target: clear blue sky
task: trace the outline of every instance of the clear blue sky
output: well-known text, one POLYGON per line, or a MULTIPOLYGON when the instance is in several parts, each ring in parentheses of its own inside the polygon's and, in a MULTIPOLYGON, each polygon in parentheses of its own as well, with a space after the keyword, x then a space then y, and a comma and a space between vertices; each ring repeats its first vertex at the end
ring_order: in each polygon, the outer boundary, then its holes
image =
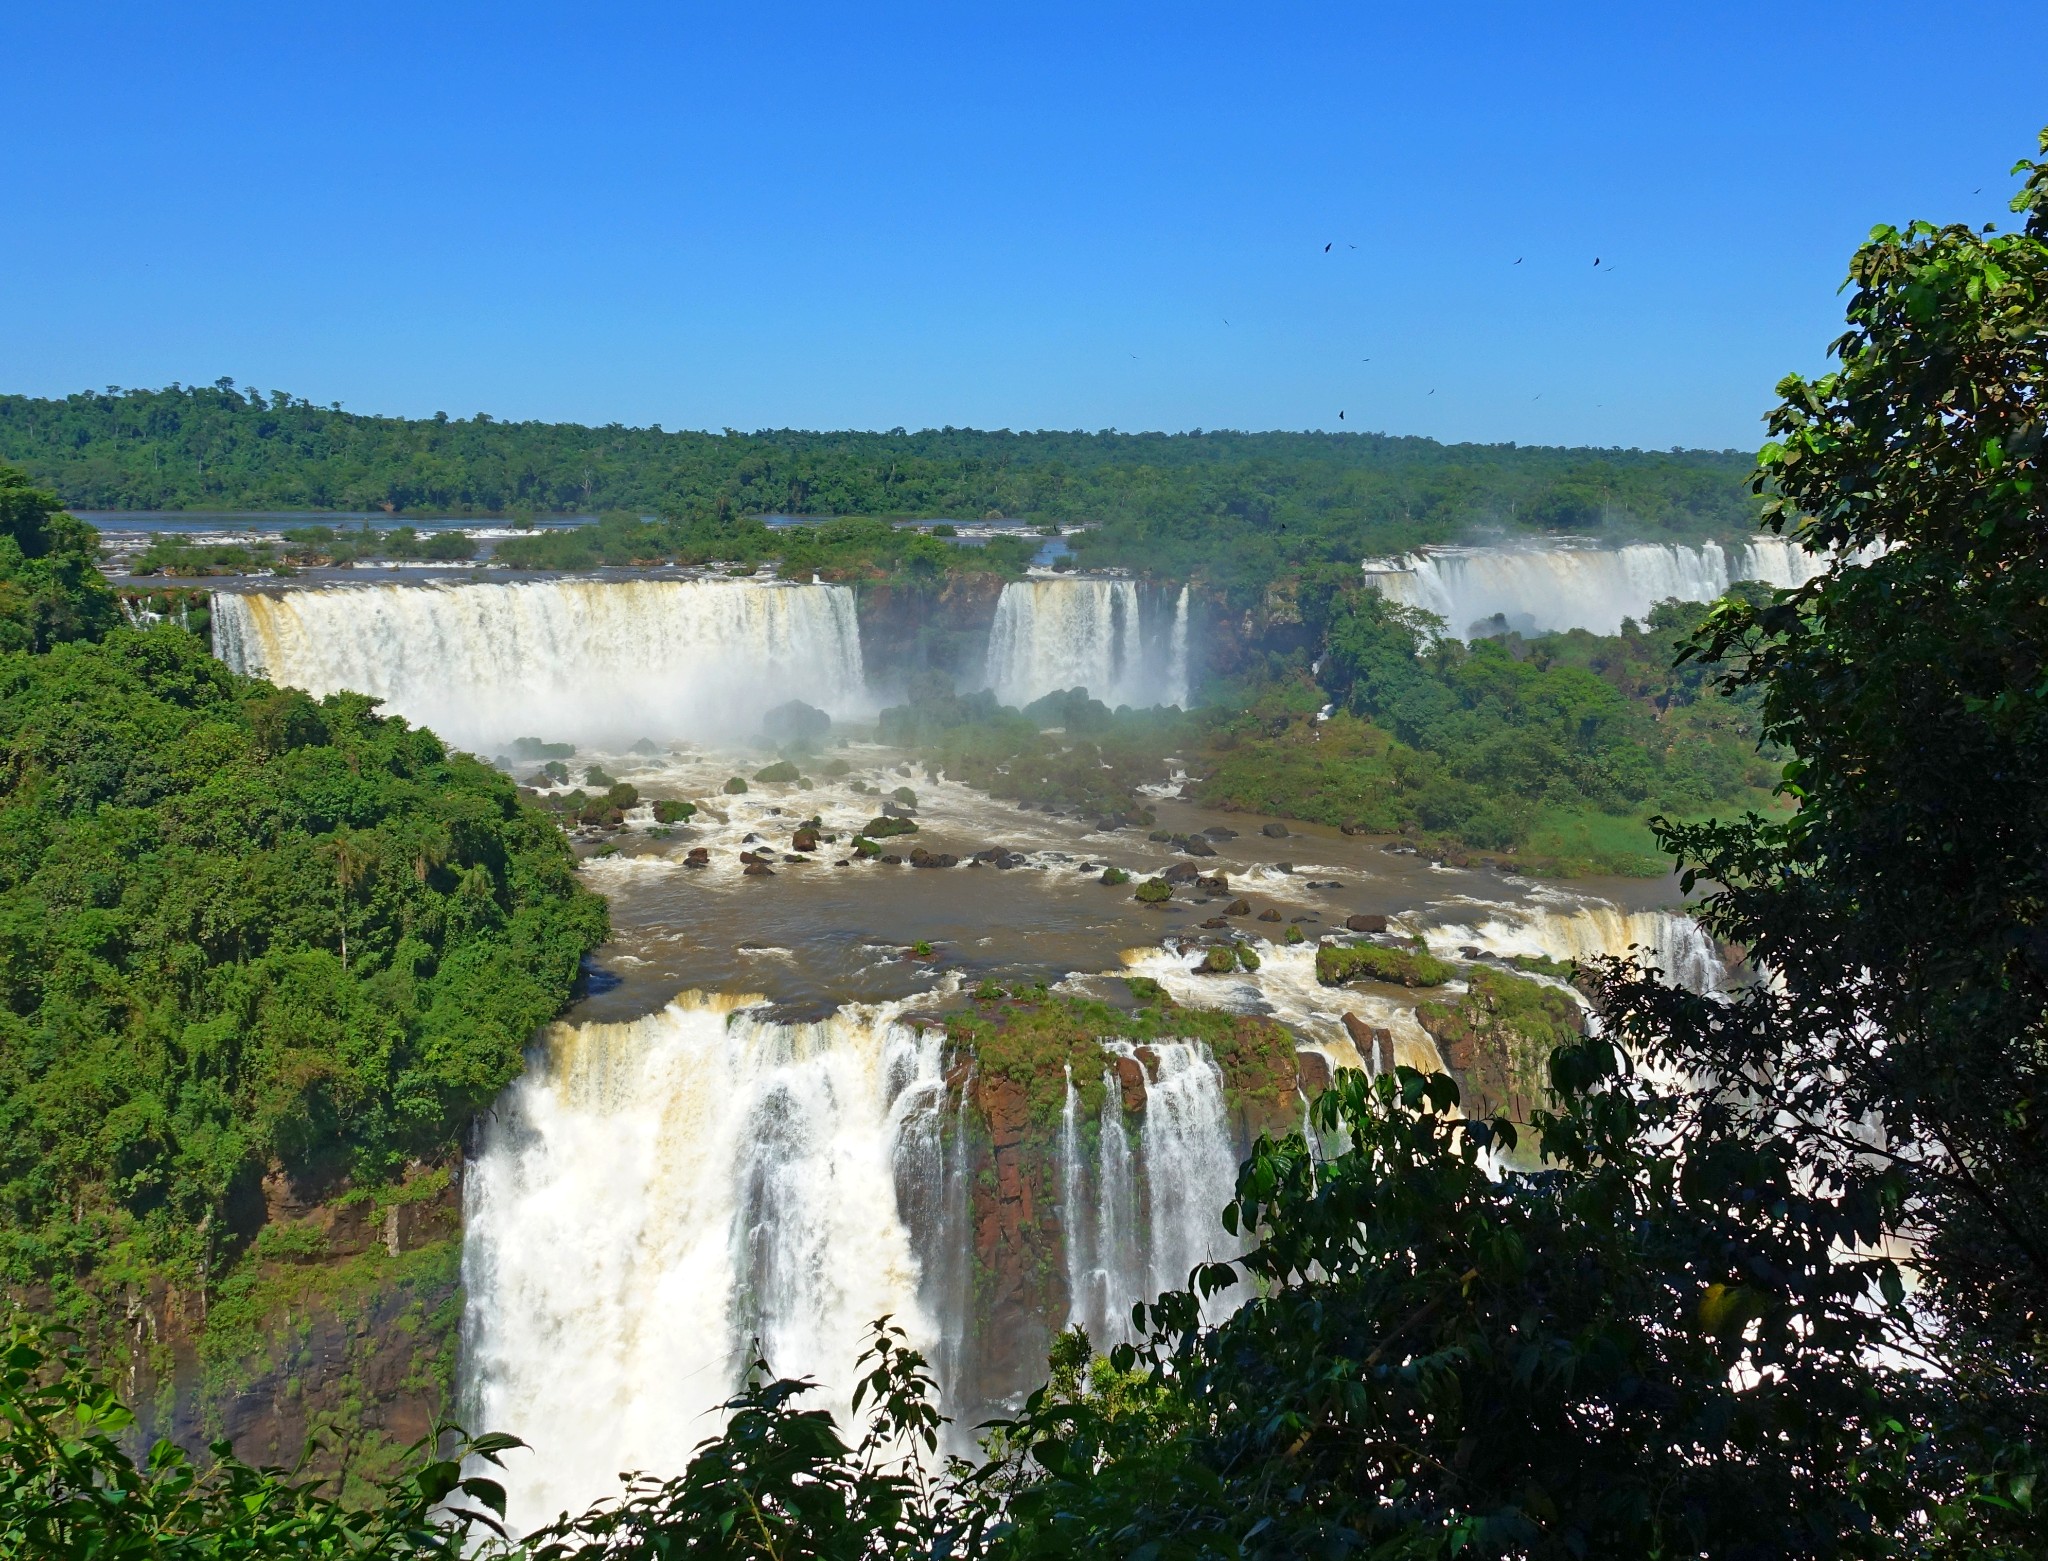
POLYGON ((2025 4, 1520 5, 464 4, 121 4, 20 0, 1 13, 0 389, 40 393, 232 377, 361 410, 714 427, 1350 428, 1517 442, 1753 447, 1777 376, 1817 364, 1840 319, 1839 285, 1851 247, 1878 220, 2003 218, 2011 165, 2048 117, 2048 51, 2025 4))

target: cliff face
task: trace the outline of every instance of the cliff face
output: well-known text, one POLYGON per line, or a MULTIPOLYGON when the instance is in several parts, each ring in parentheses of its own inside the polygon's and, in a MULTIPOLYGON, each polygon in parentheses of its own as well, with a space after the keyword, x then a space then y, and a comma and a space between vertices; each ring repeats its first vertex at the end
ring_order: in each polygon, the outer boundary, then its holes
POLYGON ((453 1413, 460 1311, 460 1187, 455 1170, 422 1168, 382 1197, 339 1195, 316 1201, 275 1174, 264 1182, 265 1221, 246 1256, 208 1293, 161 1285, 118 1298, 121 1333, 109 1353, 127 1356, 127 1395, 138 1411, 137 1443, 167 1437, 195 1451, 224 1436, 246 1462, 294 1465, 314 1442, 308 1470, 339 1476, 346 1490, 397 1472, 404 1450, 453 1413))
POLYGON ((857 611, 864 667, 869 680, 886 702, 901 695, 917 672, 937 673, 962 690, 978 687, 982 681, 989 634, 1003 582, 998 575, 953 575, 922 585, 862 583, 857 590, 857 611))
POLYGON ((1584 1019, 1579 1006, 1568 994, 1530 979, 1473 966, 1469 974, 1470 988, 1460 999, 1419 1004, 1416 1017, 1433 1039, 1460 1087, 1463 1110, 1471 1117, 1502 1115, 1525 1122, 1544 1091, 1549 1052, 1583 1032, 1584 1019))

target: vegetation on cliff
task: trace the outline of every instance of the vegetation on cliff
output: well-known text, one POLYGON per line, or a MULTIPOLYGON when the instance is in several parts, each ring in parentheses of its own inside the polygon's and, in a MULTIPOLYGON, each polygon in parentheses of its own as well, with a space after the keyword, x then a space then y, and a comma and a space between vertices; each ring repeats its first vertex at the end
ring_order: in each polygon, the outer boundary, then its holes
POLYGON ((973 1006, 946 1016, 947 1039, 960 1052, 972 1054, 979 1077, 1005 1080, 1020 1087, 1030 1122, 1042 1129, 1058 1122, 1070 1074, 1084 1112, 1092 1117, 1101 1107, 1104 1073, 1111 1065, 1103 1044, 1121 1042, 1137 1047, 1171 1040, 1203 1044, 1222 1072, 1226 1097, 1233 1106, 1268 1112, 1294 1095, 1296 1071, 1294 1035, 1270 1019, 1178 1004, 1153 982, 1133 984, 1137 1005, 1128 1009, 1097 999, 1034 988, 1011 996, 990 985, 977 992, 973 1006))
POLYGON ((560 1008, 607 923, 603 903, 577 886, 560 831, 520 803, 509 779, 350 694, 319 701, 228 673, 191 634, 167 625, 0 659, 0 1229, 0 1273, 10 1285, 54 1285, 61 1309, 74 1288, 167 1266, 200 1285, 263 1219, 259 1181, 275 1166, 296 1177, 384 1179, 413 1159, 448 1155, 470 1116, 517 1073, 527 1037, 560 1008))

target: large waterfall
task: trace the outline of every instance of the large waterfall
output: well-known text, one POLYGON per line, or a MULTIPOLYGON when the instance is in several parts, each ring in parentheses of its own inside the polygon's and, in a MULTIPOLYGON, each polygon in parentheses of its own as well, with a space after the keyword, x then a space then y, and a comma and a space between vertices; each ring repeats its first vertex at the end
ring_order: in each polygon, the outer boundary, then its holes
POLYGON ((1184 586, 1175 597, 1171 615, 1144 612, 1144 597, 1135 581, 1061 577, 1007 583, 999 596, 987 651, 986 682, 1002 702, 1020 706, 1056 690, 1080 687, 1109 706, 1186 705, 1188 697, 1188 591, 1184 586))
MULTIPOLYGON (((464 1409, 474 1425, 515 1428, 534 1448, 511 1465, 512 1521, 522 1528, 613 1493, 621 1470, 678 1471, 743 1372, 756 1343, 776 1373, 826 1383, 818 1401, 846 1416, 852 1368, 874 1319, 891 1314, 933 1361, 951 1412, 1033 1384, 966 1380, 975 1337, 1048 1320, 980 1315, 974 1187, 990 1166, 971 1111, 972 1061, 947 1074, 942 1031, 903 1022, 899 1005, 847 1006, 815 1024, 776 1023, 752 998, 689 994, 656 1015, 624 1024, 555 1025, 542 1039, 528 1073, 498 1101, 465 1182, 464 1409)), ((1191 1266, 1236 1252, 1218 1218, 1233 1189, 1237 1159, 1217 1063, 1196 1043, 1163 1041, 1141 1049, 1108 1042, 1100 1119, 1078 1124, 1071 1099, 1062 1136, 1059 1203, 1073 1319, 1087 1322, 1105 1344, 1127 1336, 1130 1306, 1185 1283, 1191 1266), (1118 1067, 1141 1070, 1143 1107, 1127 1121, 1118 1067)))
POLYGON ((213 607, 217 649, 229 667, 323 695, 346 688, 378 696, 394 711, 486 754, 526 735, 603 745, 647 738, 751 736, 764 710, 795 697, 838 714, 861 708, 866 699, 854 597, 846 587, 715 580, 607 581, 553 579, 504 583, 341 586, 262 593, 217 592, 213 607))
POLYGON ((777 1373, 847 1385, 870 1321, 889 1313, 929 1350, 940 1330, 925 1306, 911 1224, 899 1206, 899 1175, 918 1168, 945 1097, 937 1039, 896 1022, 890 1009, 845 1008, 820 1024, 776 1025, 732 1000, 691 995, 652 1017, 626 1024, 553 1028, 533 1069, 502 1098, 466 1183, 465 1378, 473 1424, 516 1427, 535 1449, 513 1468, 514 1520, 524 1526, 614 1492, 620 1470, 677 1471, 712 1425, 705 1414, 731 1391, 756 1340, 777 1373))
POLYGON ((1498 616, 1507 628, 1532 633, 1579 628, 1606 635, 1617 632, 1624 617, 1643 618, 1654 603, 1668 599, 1707 601, 1721 596, 1735 580, 1751 579, 1785 589, 1802 584, 1825 570, 1831 561, 1781 537, 1760 537, 1730 550, 1710 541, 1697 547, 1654 542, 1605 547, 1573 542, 1476 547, 1433 547, 1397 559, 1368 561, 1367 576, 1387 598, 1440 615, 1451 634, 1465 638, 1498 616))

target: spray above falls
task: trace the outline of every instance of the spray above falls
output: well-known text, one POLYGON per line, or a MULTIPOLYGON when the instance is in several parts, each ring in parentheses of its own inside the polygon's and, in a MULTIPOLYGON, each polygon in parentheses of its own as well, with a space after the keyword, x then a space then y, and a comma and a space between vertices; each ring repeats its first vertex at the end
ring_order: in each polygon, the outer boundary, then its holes
POLYGON ((1709 601, 1720 597, 1737 580, 1757 580, 1781 589, 1799 586, 1824 571, 1833 561, 1782 538, 1762 537, 1729 549, 1711 541, 1697 546, 1639 542, 1613 548, 1568 541, 1488 547, 1433 547, 1394 559, 1370 560, 1365 565, 1368 581, 1390 600, 1442 617, 1450 634, 1463 638, 1489 631, 1496 616, 1507 629, 1533 634, 1578 628, 1601 634, 1617 633, 1624 617, 1642 618, 1661 600, 1709 601))
POLYGON ((1056 578, 1008 583, 1000 594, 990 635, 985 668, 986 683, 1003 703, 1021 706, 1054 691, 1080 687, 1109 707, 1188 704, 1188 589, 1170 595, 1143 591, 1133 580, 1056 578))
POLYGON ((552 579, 501 583, 340 586, 262 593, 216 592, 213 605, 216 648, 230 668, 322 695, 346 689, 378 696, 390 710, 488 754, 524 735, 619 747, 640 738, 749 736, 766 710, 793 698, 844 715, 867 705, 854 595, 843 586, 719 580, 615 581, 552 579))

